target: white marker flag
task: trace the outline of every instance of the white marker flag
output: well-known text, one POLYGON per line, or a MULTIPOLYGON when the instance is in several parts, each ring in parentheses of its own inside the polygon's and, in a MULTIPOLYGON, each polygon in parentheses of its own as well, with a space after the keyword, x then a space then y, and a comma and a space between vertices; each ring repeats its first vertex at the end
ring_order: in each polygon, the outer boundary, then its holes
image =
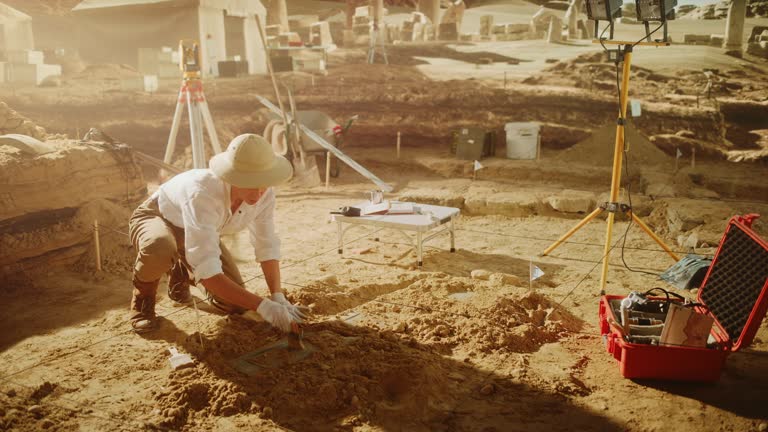
POLYGON ((530 274, 530 280, 533 281, 541 277, 545 274, 540 268, 535 265, 531 263, 530 274))
POLYGON ((479 161, 475 160, 474 163, 474 171, 477 171, 481 169, 485 168, 479 161))

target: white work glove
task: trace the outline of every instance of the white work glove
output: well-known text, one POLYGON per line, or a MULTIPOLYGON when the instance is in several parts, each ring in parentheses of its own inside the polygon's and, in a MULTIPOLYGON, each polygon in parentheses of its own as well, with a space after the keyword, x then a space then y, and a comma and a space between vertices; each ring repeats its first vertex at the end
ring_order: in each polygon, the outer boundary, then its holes
POLYGON ((309 314, 309 310, 307 307, 294 305, 290 303, 285 296, 283 292, 276 292, 271 294, 271 299, 276 302, 284 306, 288 309, 290 314, 300 322, 305 319, 307 319, 309 314))
POLYGON ((259 306, 256 311, 262 318, 273 326, 284 332, 291 332, 291 323, 299 323, 302 321, 300 317, 293 315, 286 306, 266 298, 263 298, 259 306))

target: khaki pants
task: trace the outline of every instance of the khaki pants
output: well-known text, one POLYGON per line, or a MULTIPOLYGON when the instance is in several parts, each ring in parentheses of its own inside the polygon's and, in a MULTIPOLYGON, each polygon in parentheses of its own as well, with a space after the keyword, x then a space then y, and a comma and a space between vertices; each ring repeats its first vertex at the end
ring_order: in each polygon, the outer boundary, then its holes
MULTIPOLYGON (((140 290, 139 285, 157 284, 162 275, 168 273, 174 264, 179 261, 189 269, 190 267, 185 258, 184 229, 175 226, 161 216, 156 198, 150 198, 139 206, 133 213, 129 221, 129 233, 132 244, 138 252, 133 271, 134 280, 138 282, 136 288, 140 290)), ((243 279, 229 251, 220 242, 222 269, 224 274, 236 283, 244 287, 243 279)), ((214 298, 222 306, 229 306, 219 300, 214 298)), ((233 306, 229 309, 238 309, 233 306)), ((212 295, 208 293, 210 300, 212 295)))

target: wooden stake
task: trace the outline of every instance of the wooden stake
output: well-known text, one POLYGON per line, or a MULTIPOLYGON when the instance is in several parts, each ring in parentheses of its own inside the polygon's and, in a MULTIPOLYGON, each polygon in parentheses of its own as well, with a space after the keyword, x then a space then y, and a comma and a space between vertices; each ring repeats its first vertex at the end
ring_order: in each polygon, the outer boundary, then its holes
POLYGON ((691 167, 691 169, 695 168, 696 160, 696 151, 695 147, 692 147, 691 167))
POLYGON ((95 253, 96 267, 97 271, 102 271, 101 260, 100 244, 99 235, 99 228, 98 221, 94 219, 94 235, 95 253))
POLYGON ((676 148, 675 161, 675 167, 674 172, 676 173, 678 172, 679 160, 679 156, 676 154, 679 152, 679 148, 676 148))
POLYGON ((330 169, 331 165, 331 159, 332 155, 330 152, 326 152, 326 157, 325 178, 325 189, 328 190, 329 188, 330 169))
POLYGON ((401 139, 401 133, 402 132, 398 131, 397 136, 397 143, 396 147, 397 159, 400 159, 400 155, 401 139))

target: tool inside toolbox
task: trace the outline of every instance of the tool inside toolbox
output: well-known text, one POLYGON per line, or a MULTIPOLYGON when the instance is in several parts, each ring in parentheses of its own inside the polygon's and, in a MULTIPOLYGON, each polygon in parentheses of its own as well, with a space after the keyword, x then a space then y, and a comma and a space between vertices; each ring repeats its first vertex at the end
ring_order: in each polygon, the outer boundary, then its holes
MULTIPOLYGON (((660 288, 655 288, 644 293, 633 291, 626 297, 622 299, 615 299, 610 301, 611 308, 615 319, 610 323, 628 342, 641 344, 660 345, 663 332, 669 315, 669 311, 673 303, 679 306, 689 307, 700 306, 679 295, 660 288), (663 293, 666 297, 650 297, 655 292, 663 293)), ((710 333, 706 345, 706 347, 715 349, 719 347, 717 340, 710 333)))

